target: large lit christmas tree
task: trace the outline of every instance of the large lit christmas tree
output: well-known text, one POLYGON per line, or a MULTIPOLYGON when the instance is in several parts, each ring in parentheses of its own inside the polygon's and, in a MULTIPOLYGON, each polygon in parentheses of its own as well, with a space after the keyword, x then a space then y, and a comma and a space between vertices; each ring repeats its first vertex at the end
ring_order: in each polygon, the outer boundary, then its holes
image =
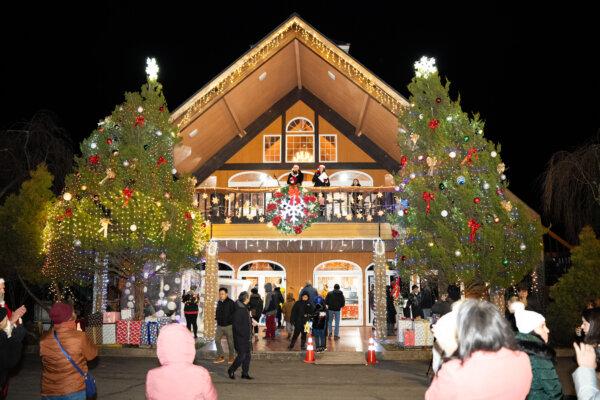
POLYGON ((137 316, 142 312, 144 267, 153 262, 158 268, 177 270, 189 265, 192 257, 200 252, 207 240, 205 226, 199 213, 194 212, 195 178, 178 174, 173 165, 173 148, 178 140, 176 127, 171 123, 161 85, 157 80, 158 67, 154 59, 148 59, 147 73, 149 78, 138 93, 126 93, 124 103, 116 107, 110 116, 99 122, 98 126, 81 145, 81 157, 76 158, 76 171, 67 177, 63 194, 53 205, 45 232, 46 263, 43 272, 58 282, 87 279, 96 268, 105 268, 105 264, 97 261, 107 259, 109 270, 123 277, 132 278, 136 281, 135 306, 137 316))
POLYGON ((500 157, 500 148, 483 136, 484 125, 477 115, 472 118, 462 110, 458 101, 453 101, 449 95, 449 83, 443 84, 437 72, 434 59, 424 57, 415 64, 416 74, 409 86, 411 104, 400 117, 399 145, 403 154, 401 161, 402 169, 398 176, 402 200, 402 209, 391 219, 406 228, 406 237, 398 249, 399 265, 403 272, 424 274, 437 269, 450 283, 461 282, 468 283, 476 280, 488 283, 493 287, 506 288, 517 283, 540 263, 540 225, 515 198, 511 201, 507 189, 506 168, 500 157))

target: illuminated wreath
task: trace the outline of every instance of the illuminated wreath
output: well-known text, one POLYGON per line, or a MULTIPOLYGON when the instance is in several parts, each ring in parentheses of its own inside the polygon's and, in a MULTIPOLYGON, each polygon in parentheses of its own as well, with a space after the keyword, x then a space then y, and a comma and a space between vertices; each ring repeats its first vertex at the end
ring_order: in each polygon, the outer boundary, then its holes
POLYGON ((275 191, 266 206, 266 220, 280 231, 286 234, 299 234, 311 225, 318 216, 319 206, 316 196, 309 194, 306 189, 294 185, 282 187, 275 191))

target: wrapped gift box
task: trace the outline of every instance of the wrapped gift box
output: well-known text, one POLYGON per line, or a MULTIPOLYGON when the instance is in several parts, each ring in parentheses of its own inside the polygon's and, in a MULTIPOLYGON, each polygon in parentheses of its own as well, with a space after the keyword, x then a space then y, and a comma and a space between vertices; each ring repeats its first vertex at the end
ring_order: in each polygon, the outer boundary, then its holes
POLYGON ((142 334, 141 343, 144 345, 155 345, 157 340, 160 329, 159 322, 148 321, 150 322, 144 322, 142 329, 142 334))
POLYGON ((103 324, 102 329, 102 343, 105 344, 116 344, 116 324, 103 324))
POLYGON ((403 331, 404 339, 404 346, 407 347, 414 347, 415 345, 415 331, 411 329, 406 329, 403 331))
POLYGON ((103 314, 101 313, 93 313, 88 317, 88 321, 87 326, 92 327, 102 327, 103 321, 103 314))
POLYGON ((121 315, 120 312, 104 312, 103 315, 103 324, 114 324, 121 319, 121 315))
POLYGON ((142 327, 143 321, 137 321, 121 320, 117 322, 116 326, 117 332, 117 344, 125 344, 138 345, 141 343, 141 339, 142 327))
POLYGON ((131 309, 122 309, 120 313, 120 319, 123 320, 132 320, 133 318, 133 310, 131 309))
POLYGON ((358 319, 359 315, 359 312, 358 305, 347 305, 342 308, 341 317, 343 319, 358 319))
POLYGON ((85 333, 88 337, 92 343, 99 345, 103 343, 103 330, 102 326, 88 326, 86 329, 85 333))
POLYGON ((404 343, 404 331, 408 329, 410 330, 414 329, 414 321, 410 319, 405 318, 398 316, 397 319, 397 328, 398 342, 400 343, 404 343))
POLYGON ((431 324, 430 320, 425 319, 425 320, 414 320, 415 344, 417 346, 433 346, 433 335, 430 328, 431 324))

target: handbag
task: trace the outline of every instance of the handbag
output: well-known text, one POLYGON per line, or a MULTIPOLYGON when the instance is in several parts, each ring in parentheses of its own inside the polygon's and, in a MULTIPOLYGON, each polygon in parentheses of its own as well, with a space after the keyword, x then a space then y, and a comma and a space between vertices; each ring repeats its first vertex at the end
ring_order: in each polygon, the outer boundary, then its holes
POLYGON ((97 392, 95 379, 89 372, 85 373, 73 360, 67 352, 66 352, 57 336, 56 330, 54 333, 54 337, 58 344, 62 352, 69 361, 78 372, 84 379, 86 390, 86 398, 94 398, 97 392))

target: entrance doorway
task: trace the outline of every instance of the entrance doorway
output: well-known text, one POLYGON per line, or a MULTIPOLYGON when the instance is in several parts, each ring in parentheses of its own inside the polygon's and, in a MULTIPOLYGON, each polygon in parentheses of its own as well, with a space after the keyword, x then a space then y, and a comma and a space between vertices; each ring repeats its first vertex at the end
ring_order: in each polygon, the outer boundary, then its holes
MULTIPOLYGON (((372 323, 374 316, 374 311, 372 308, 373 295, 372 289, 374 286, 374 264, 370 264, 367 268, 365 273, 366 275, 366 307, 367 325, 372 327, 372 323)), ((393 260, 387 260, 386 277, 386 286, 391 284, 392 277, 397 278, 398 274, 393 260)))
POLYGON ((342 310, 341 326, 358 326, 363 325, 363 276, 361 268, 354 262, 343 260, 331 260, 322 263, 316 266, 314 272, 314 282, 316 290, 320 293, 327 284, 328 290, 333 290, 335 284, 339 284, 341 290, 344 294, 345 300, 345 306, 342 310))
POLYGON ((264 287, 266 283, 272 283, 273 288, 280 287, 285 299, 286 279, 286 273, 285 269, 281 264, 267 260, 254 260, 244 264, 239 268, 238 277, 240 279, 251 281, 250 288, 257 287, 260 295, 264 300, 265 292, 264 287))

